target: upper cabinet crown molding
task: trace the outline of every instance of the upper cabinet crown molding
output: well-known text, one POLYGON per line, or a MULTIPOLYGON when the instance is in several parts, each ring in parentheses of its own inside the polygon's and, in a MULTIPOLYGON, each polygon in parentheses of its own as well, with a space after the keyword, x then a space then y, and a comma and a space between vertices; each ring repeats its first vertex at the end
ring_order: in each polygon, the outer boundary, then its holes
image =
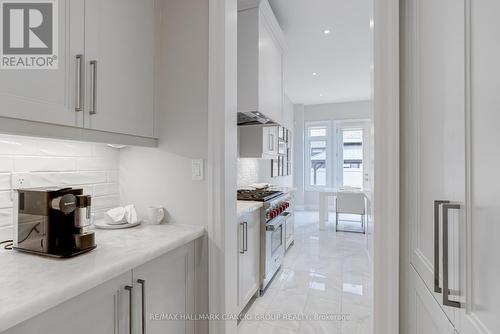
POLYGON ((276 40, 283 52, 285 52, 288 48, 287 43, 280 25, 270 5, 268 0, 238 0, 238 11, 242 11, 255 8, 259 8, 260 12, 268 25, 276 40))

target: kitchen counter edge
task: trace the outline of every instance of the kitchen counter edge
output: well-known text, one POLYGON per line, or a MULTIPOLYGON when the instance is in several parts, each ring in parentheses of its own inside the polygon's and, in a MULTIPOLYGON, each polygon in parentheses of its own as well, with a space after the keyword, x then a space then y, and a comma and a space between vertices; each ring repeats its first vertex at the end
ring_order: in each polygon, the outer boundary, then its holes
POLYGON ((158 257, 183 246, 205 235, 205 227, 179 224, 167 224, 163 225, 146 225, 136 229, 108 231, 97 230, 96 239, 99 247, 89 253, 68 259, 55 259, 15 252, 0 251, 0 262, 7 260, 8 264, 14 264, 11 277, 9 277, 9 266, 3 266, 0 276, 0 283, 17 278, 23 274, 32 280, 41 281, 55 281, 47 284, 57 288, 52 291, 43 288, 20 302, 19 297, 15 292, 22 290, 23 286, 15 286, 16 282, 1 284, 0 299, 2 303, 0 307, 0 332, 7 330, 102 284, 158 257), (84 268, 83 273, 75 271, 76 280, 61 279, 61 276, 70 276, 69 272, 80 264, 91 266, 91 268, 84 268), (40 268, 40 264, 46 263, 52 272, 46 273, 36 272, 30 272, 31 268, 40 268), (113 248, 113 244, 120 242, 125 238, 125 246, 113 248), (138 247, 135 243, 146 242, 148 247, 138 247), (109 260, 120 253, 124 256, 109 260), (59 264, 62 275, 57 272, 59 264), (38 259, 38 266, 31 266, 31 262, 35 265, 38 259), (13 296, 8 296, 9 292, 4 291, 12 291, 13 296), (158 240, 149 240, 156 237, 158 240))

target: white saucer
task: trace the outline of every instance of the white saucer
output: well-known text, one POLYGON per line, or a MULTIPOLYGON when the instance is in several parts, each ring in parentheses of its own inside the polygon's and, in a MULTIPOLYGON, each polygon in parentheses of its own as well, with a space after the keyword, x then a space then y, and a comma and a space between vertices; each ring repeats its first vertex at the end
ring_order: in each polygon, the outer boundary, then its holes
POLYGON ((128 223, 124 224, 113 224, 115 225, 108 224, 103 220, 97 220, 95 221, 94 222, 94 226, 99 229, 112 230, 119 229, 123 229, 130 228, 141 225, 142 221, 138 221, 138 222, 132 224, 128 223))

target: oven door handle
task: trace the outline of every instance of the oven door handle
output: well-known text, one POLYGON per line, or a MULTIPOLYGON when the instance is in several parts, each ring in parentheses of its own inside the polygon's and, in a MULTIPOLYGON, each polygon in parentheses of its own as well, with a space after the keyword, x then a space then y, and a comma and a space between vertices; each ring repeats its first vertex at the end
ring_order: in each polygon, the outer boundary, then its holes
POLYGON ((270 222, 266 224, 266 231, 274 231, 276 230, 283 225, 284 219, 284 217, 282 216, 278 216, 270 222))

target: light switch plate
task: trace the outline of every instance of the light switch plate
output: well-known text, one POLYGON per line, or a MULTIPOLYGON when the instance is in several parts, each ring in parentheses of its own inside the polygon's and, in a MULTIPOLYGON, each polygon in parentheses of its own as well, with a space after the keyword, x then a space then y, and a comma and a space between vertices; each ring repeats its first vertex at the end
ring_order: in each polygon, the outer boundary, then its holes
POLYGON ((202 181, 204 178, 204 160, 202 159, 193 159, 192 162, 192 180, 195 181, 202 181))

